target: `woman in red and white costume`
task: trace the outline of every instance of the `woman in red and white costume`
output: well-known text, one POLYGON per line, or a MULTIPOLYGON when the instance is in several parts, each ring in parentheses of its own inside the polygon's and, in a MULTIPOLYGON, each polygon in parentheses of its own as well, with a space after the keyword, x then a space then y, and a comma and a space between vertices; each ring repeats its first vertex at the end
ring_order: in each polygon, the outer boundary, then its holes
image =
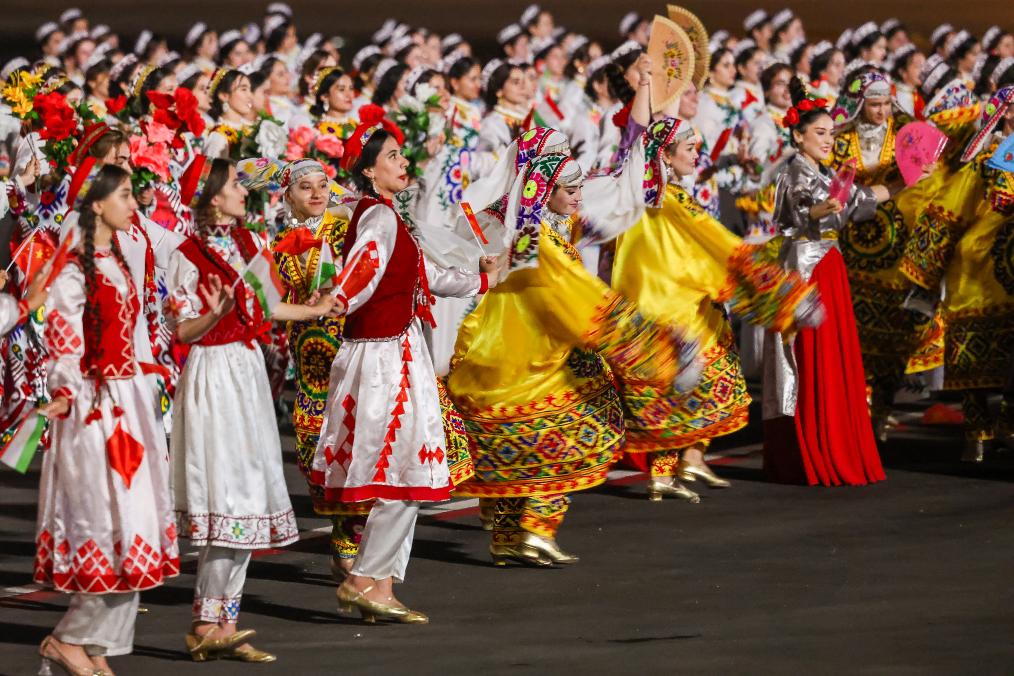
POLYGON ((376 114, 379 109, 367 107, 360 111, 361 123, 346 144, 343 162, 364 196, 356 204, 342 250, 350 280, 343 287, 348 309, 343 331, 343 341, 332 367, 325 418, 312 468, 311 481, 323 487, 326 501, 354 502, 375 499, 351 573, 338 590, 339 601, 347 610, 355 605, 368 622, 377 618, 408 623, 426 623, 427 616, 404 607, 393 595, 393 581, 403 581, 410 553, 415 522, 421 501, 447 501, 452 487, 445 452, 446 444, 433 365, 423 337, 422 321, 432 322, 430 293, 467 298, 487 291, 496 262, 484 258, 479 274, 448 269, 426 262, 416 238, 390 203, 394 194, 408 187, 407 161, 401 154, 402 134, 394 124, 376 114))
POLYGON ((51 447, 44 457, 41 480, 34 580, 73 595, 68 612, 40 648, 46 674, 50 662, 58 662, 70 674, 111 673, 105 657, 131 653, 139 592, 156 587, 179 573, 179 551, 168 483, 169 469, 163 428, 156 417, 152 391, 135 357, 133 337, 140 310, 139 296, 115 234, 128 229, 136 207, 128 172, 109 164, 98 172, 79 208, 80 242, 55 280, 50 297, 46 333, 50 354, 49 387, 53 400, 40 411, 51 418, 51 447))

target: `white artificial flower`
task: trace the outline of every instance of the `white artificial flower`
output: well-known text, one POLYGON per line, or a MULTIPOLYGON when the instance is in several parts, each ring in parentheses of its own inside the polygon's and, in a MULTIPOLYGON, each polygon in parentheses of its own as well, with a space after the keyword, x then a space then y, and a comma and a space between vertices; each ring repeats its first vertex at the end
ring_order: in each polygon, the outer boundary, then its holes
POLYGON ((273 158, 278 158, 284 156, 287 147, 288 137, 284 127, 270 120, 263 120, 259 126, 255 140, 263 156, 273 158))
POLYGON ((415 114, 424 112, 425 108, 424 104, 418 99, 406 94, 399 99, 398 104, 399 108, 403 109, 415 114))

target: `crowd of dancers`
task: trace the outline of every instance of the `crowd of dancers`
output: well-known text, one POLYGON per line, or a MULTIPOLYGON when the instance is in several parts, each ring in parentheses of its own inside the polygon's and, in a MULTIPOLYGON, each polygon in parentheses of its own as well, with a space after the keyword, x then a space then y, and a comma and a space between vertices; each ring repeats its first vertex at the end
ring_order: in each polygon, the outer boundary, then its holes
POLYGON ((179 40, 145 30, 132 42, 73 8, 35 32, 40 52, 4 65, 0 125, 1 233, 10 244, 0 297, 4 443, 41 415, 44 426, 34 580, 72 595, 67 613, 38 649, 44 663, 74 674, 113 674, 108 658, 130 653, 140 593, 180 573, 180 536, 199 549, 192 622, 184 637, 192 660, 273 661, 236 624, 252 551, 287 546, 299 537, 282 462, 279 419, 292 420, 298 464, 317 513, 331 518, 330 559, 340 609, 372 622, 426 623, 428 617, 398 601, 392 585, 405 579, 420 503, 477 496, 493 564, 552 567, 579 561, 556 541, 573 493, 599 485, 622 457, 648 471, 647 497, 699 502, 696 486, 729 487, 703 460, 711 441, 747 425, 747 375, 763 380, 764 469, 774 481, 827 486, 862 485, 886 479, 876 444, 891 432, 893 399, 908 375, 919 374, 930 388, 962 391, 967 444, 962 459, 978 462, 1014 436, 1014 155, 1014 36, 1001 26, 976 35, 947 23, 915 41, 897 18, 847 29, 834 41, 809 39, 793 11, 751 13, 736 30, 689 31, 697 66, 680 96, 658 111, 652 99, 660 65, 648 55, 650 19, 627 13, 612 45, 566 30, 536 4, 497 34, 498 57, 480 61, 466 38, 388 20, 358 52, 326 34, 299 35, 289 6, 272 2, 262 22, 222 31, 199 21, 179 40), (912 121, 924 121, 947 137, 942 156, 903 182, 895 136, 912 121))

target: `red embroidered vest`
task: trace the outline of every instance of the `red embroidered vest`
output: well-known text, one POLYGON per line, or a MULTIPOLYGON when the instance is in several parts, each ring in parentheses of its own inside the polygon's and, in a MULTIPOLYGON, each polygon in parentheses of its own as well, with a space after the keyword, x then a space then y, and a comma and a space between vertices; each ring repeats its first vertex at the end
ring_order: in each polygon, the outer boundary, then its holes
MULTIPOLYGON (((133 340, 135 323, 140 312, 140 302, 128 269, 119 260, 113 258, 123 275, 127 285, 127 297, 125 298, 110 279, 96 265, 95 276, 95 287, 88 296, 88 304, 96 306, 101 335, 97 341, 85 341, 85 350, 81 363, 82 373, 89 378, 99 377, 103 380, 122 379, 130 378, 138 373, 138 366, 135 357, 133 340)), ((81 253, 74 251, 67 260, 83 268, 79 258, 81 253)), ((89 325, 90 319, 87 315, 83 317, 83 329, 86 333, 95 329, 89 325)), ((96 252, 96 260, 113 254, 96 252)))
POLYGON ((378 286, 366 304, 346 316, 343 331, 343 337, 355 340, 373 340, 394 338, 404 333, 417 315, 432 322, 429 310, 430 300, 422 253, 403 220, 391 206, 373 197, 364 197, 359 200, 348 227, 342 246, 342 259, 347 261, 357 237, 359 221, 366 210, 376 205, 393 210, 398 223, 395 246, 378 286))
MULTIPOLYGON (((270 327, 270 322, 266 321, 259 303, 253 302, 252 316, 247 310, 248 290, 244 282, 234 285, 235 301, 233 308, 219 319, 212 328, 194 343, 203 346, 223 345, 235 342, 251 343, 263 335, 266 329, 270 327)), ((214 251, 199 237, 195 235, 185 240, 179 247, 180 252, 198 268, 201 283, 207 283, 211 275, 217 275, 225 286, 233 285, 239 275, 232 266, 214 251)), ((244 260, 249 261, 256 253, 258 248, 253 234, 243 228, 236 226, 230 232, 244 260)))

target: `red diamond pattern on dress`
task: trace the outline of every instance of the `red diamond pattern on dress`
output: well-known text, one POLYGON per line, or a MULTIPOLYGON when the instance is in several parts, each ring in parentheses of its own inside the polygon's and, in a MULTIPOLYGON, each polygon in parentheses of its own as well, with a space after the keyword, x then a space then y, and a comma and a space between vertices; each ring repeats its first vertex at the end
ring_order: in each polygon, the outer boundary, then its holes
POLYGON ((129 586, 137 588, 146 588, 159 583, 162 577, 163 552, 143 540, 140 535, 136 535, 126 558, 123 562, 122 570, 129 586))
POLYGON ((437 447, 435 451, 428 451, 425 445, 424 445, 419 452, 420 464, 432 463, 434 462, 439 463, 443 462, 444 457, 444 453, 440 447, 437 447))
POLYGON ((77 352, 82 348, 82 342, 80 337, 76 335, 71 325, 57 310, 53 310, 47 316, 45 336, 50 353, 54 358, 77 352))
POLYGON ((351 462, 355 435, 355 413, 356 403, 354 398, 349 393, 344 399, 342 403, 342 407, 345 413, 342 419, 342 423, 346 429, 347 433, 338 452, 332 457, 339 462, 346 470, 351 462))
POLYGON ((106 442, 106 450, 110 468, 120 475, 126 486, 130 488, 132 479, 140 465, 144 454, 144 446, 123 429, 122 419, 117 425, 113 433, 106 442))
POLYGON ((109 561, 93 539, 89 539, 76 551, 71 565, 72 571, 70 575, 76 582, 79 589, 84 592, 107 592, 115 589, 117 577, 109 561))
POLYGON ((400 418, 405 412, 404 404, 408 399, 408 390, 410 386, 409 377, 409 364, 413 359, 411 353, 411 346, 406 333, 401 344, 403 349, 400 389, 395 399, 395 406, 391 413, 391 418, 385 438, 385 443, 379 454, 379 458, 375 466, 377 471, 371 480, 375 483, 386 483, 386 470, 389 466, 389 458, 393 453, 392 445, 397 439, 397 430, 401 428, 400 418))

